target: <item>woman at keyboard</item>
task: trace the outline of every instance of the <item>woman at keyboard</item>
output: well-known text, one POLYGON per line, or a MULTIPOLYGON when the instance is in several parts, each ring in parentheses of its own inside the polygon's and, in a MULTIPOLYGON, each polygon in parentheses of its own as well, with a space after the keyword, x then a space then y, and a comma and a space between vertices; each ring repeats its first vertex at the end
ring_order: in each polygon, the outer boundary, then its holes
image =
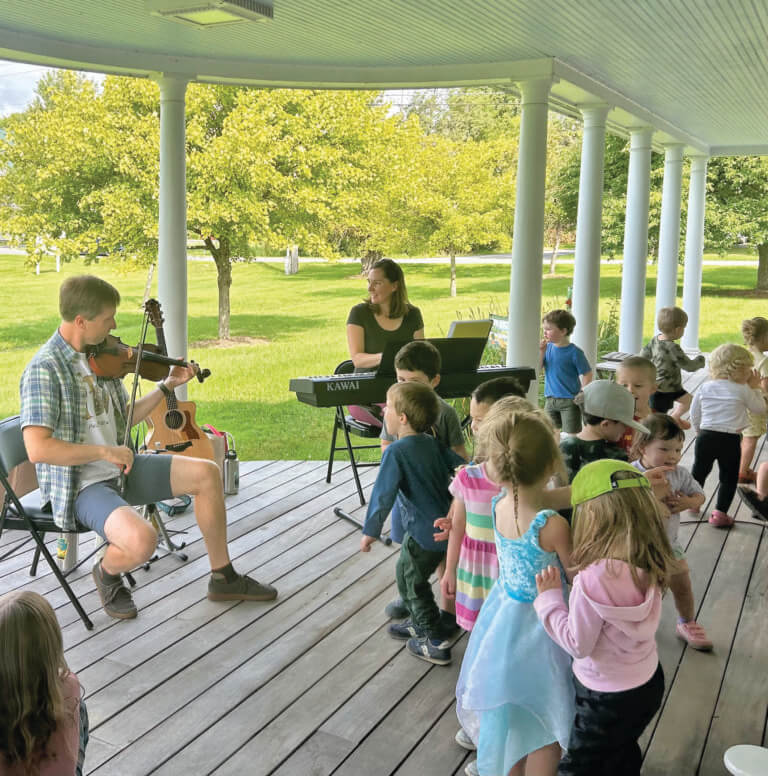
MULTIPOLYGON (((373 264, 368 274, 368 299, 351 308, 347 321, 347 338, 350 357, 357 372, 376 372, 386 345, 391 341, 402 342, 424 338, 424 325, 420 310, 409 303, 403 271, 397 263, 390 259, 381 259, 373 264)), ((380 426, 382 413, 380 404, 366 407, 349 407, 350 414, 358 420, 380 426)))

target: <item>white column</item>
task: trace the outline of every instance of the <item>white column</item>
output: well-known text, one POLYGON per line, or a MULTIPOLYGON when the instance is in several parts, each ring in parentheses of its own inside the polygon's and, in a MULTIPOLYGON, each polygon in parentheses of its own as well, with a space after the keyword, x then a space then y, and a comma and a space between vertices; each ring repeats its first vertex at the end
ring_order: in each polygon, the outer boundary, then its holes
MULTIPOLYGON (((169 355, 184 358, 187 354, 187 270, 186 247, 187 237, 186 208, 185 149, 185 93, 188 79, 177 75, 163 74, 156 78, 160 88, 160 151, 159 218, 158 293, 165 322, 165 331, 169 355)), ((176 391, 179 398, 186 399, 186 386, 176 391)))
MULTIPOLYGON (((521 115, 510 284, 507 365, 538 367, 542 285, 542 269, 548 113, 548 96, 551 83, 550 79, 536 79, 520 83, 521 95, 521 115)), ((529 389, 529 397, 536 403, 539 389, 534 380, 529 389)))
POLYGON ((688 315, 688 323, 681 342, 682 348, 690 350, 698 350, 699 340, 700 305, 704 232, 705 200, 708 156, 696 156, 691 158, 685 253, 683 296, 683 308, 688 315))
POLYGON ((573 292, 573 313, 576 319, 576 327, 572 339, 585 353, 590 364, 594 367, 597 360, 597 343, 601 246, 601 226, 606 117, 609 109, 608 105, 601 104, 582 107, 583 128, 576 235, 573 292))
POLYGON ((676 302, 677 288, 677 279, 680 233, 681 193, 683 158, 683 144, 670 144, 665 147, 665 158, 657 272, 656 301, 656 319, 661 308, 674 306, 676 302))
POLYGON ((648 254, 648 223, 652 127, 639 127, 631 131, 624 243, 619 340, 619 350, 628 353, 637 353, 642 345, 642 332, 644 312, 646 269, 648 254))

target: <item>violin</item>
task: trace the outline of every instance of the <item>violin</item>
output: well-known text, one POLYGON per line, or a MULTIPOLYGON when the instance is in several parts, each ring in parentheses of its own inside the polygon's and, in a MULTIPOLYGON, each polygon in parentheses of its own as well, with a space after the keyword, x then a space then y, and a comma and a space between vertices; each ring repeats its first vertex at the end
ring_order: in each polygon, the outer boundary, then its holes
MULTIPOLYGON (((118 336, 109 334, 102 343, 89 347, 85 352, 91 370, 99 377, 113 378, 121 378, 136 371, 136 364, 139 348, 125 345, 118 336)), ((198 363, 172 358, 162 354, 160 347, 151 343, 145 343, 139 367, 139 374, 142 378, 157 382, 168 376, 169 367, 176 366, 186 367, 191 366, 195 367, 197 379, 202 383, 211 373, 209 369, 200 369, 198 363)))

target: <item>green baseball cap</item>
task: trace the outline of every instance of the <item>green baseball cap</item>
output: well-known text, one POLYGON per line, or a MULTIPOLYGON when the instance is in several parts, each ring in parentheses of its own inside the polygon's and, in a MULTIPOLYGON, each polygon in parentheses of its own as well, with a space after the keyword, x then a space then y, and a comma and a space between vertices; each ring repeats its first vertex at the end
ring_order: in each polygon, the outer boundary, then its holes
POLYGON ((593 462, 586 465, 577 473, 572 482, 571 489, 571 505, 576 506, 603 494, 620 489, 642 487, 650 489, 650 482, 634 467, 623 461, 606 459, 593 462), (624 471, 631 472, 636 476, 630 478, 615 479, 615 473, 624 471))

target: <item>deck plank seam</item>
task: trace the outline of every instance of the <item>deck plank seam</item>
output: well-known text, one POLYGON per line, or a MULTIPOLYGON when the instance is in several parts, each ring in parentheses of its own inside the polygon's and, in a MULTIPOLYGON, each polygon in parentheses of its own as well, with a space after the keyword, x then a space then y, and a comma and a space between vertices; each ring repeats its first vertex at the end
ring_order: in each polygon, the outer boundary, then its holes
MULTIPOLYGON (((278 672, 270 676, 236 705, 232 707, 225 713, 211 720, 209 725, 205 728, 204 732, 211 728, 240 705, 248 700, 248 698, 286 670, 290 668, 289 664, 278 671, 278 672)), ((231 668, 229 672, 234 672, 265 650, 276 643, 284 634, 279 634, 271 641, 259 647, 257 651, 248 654, 238 663, 231 668)), ((335 598, 355 585, 363 575, 369 574, 390 561, 392 552, 373 566, 362 571, 361 575, 352 580, 339 591, 334 598, 335 598)), ((188 668, 196 662, 217 649, 219 649, 236 634, 233 633, 224 641, 214 645, 209 649, 196 655, 193 661, 181 667, 174 675, 177 675, 188 668)), ((108 718, 111 719, 116 716, 125 712, 126 710, 146 696, 157 689, 157 685, 134 699, 127 705, 123 707, 117 712, 108 718)), ((356 606, 350 617, 381 594, 382 590, 376 590, 371 592, 367 598, 361 600, 360 604, 356 606)), ((201 691, 187 700, 185 705, 200 697, 210 690, 210 686, 206 685, 201 691)), ((164 760, 157 763, 158 768, 178 753, 189 742, 185 742, 180 749, 173 752, 164 760)), ((155 725, 164 724, 175 715, 179 713, 180 709, 176 709, 155 725)), ((113 757, 120 753, 125 749, 136 744, 144 736, 140 736, 139 738, 133 741, 127 746, 114 753, 113 757)), ((322 602, 313 610, 306 612, 306 616, 314 613, 324 606, 328 602, 322 602)), ((316 646, 316 642, 311 642, 301 654, 303 655, 310 651, 316 646)), ((93 728, 97 730, 101 725, 106 723, 109 720, 105 719, 93 728)), ((392 585, 389 582, 383 589, 385 590, 392 585)), ((108 759, 98 767, 100 767, 110 761, 108 759)), ((289 598, 296 594, 301 591, 295 591, 289 598)), ((354 553, 341 562, 347 561, 354 553)), ((256 620, 248 623, 248 628, 256 620)), ((339 662, 347 656, 343 655, 339 662)), ((164 681, 171 677, 166 676, 164 681)), ((303 589, 310 585, 304 585, 303 589)), ((244 629, 239 629, 238 633, 244 629)), ((318 579, 313 581, 317 583, 318 579)), ((350 533, 354 532, 353 528, 350 533)), ((254 735, 259 732, 257 730, 254 735)))
MULTIPOLYGON (((199 562, 205 556, 203 539, 200 537, 188 543, 185 549, 189 557, 187 561, 170 566, 171 557, 166 556, 153 566, 151 570, 140 577, 133 592, 145 589, 152 584, 166 579, 171 575, 188 568, 192 563, 199 562), (151 573, 158 570, 156 574, 151 573)), ((263 522, 230 536, 230 544, 234 544, 248 535, 269 525, 275 521, 313 501, 316 497, 309 495, 307 499, 299 504, 287 504, 284 510, 263 522)), ((109 622, 97 631, 81 633, 78 629, 75 641, 66 643, 68 649, 91 639, 100 637, 108 630, 120 624, 115 622, 109 622)), ((276 533, 256 546, 261 546, 279 537, 299 524, 314 517, 325 509, 321 507, 318 511, 276 533)), ((101 609, 99 602, 95 598, 95 589, 89 585, 89 589, 84 593, 78 593, 82 597, 90 595, 93 600, 91 614, 98 613, 101 609)), ((228 525, 228 530, 234 526, 245 527, 241 522, 254 520, 257 513, 249 512, 228 525)), ((150 606, 171 594, 169 593, 153 601, 150 606)), ((76 625, 78 621, 73 619, 68 625, 76 625)), ((291 499, 290 493, 280 500, 291 499)), ((273 502, 272 506, 281 502, 273 502)), ((67 605, 65 600, 61 606, 67 605)), ((202 575, 194 578, 199 579, 202 575)))
MULTIPOLYGON (((331 636, 340 626, 336 627, 318 641, 308 645, 306 649, 297 655, 292 662, 271 675, 249 693, 239 700, 237 704, 227 709, 224 713, 213 719, 207 727, 197 733, 198 737, 203 735, 226 717, 233 713, 236 709, 249 701, 251 697, 259 692, 270 683, 292 668, 292 664, 299 660, 310 652, 323 641, 331 636)), ((207 773, 212 773, 224 765, 275 719, 284 712, 284 708, 268 719, 234 750, 230 751, 224 759, 219 761, 217 765, 207 773)), ((332 672, 349 657, 347 653, 340 655, 339 659, 303 690, 301 694, 292 700, 291 706, 300 702, 302 697, 332 672)), ((348 619, 368 605, 383 593, 392 587, 392 583, 388 582, 380 589, 374 589, 366 599, 352 611, 348 619)), ((389 560, 390 555, 364 573, 368 574, 379 568, 389 560)), ((380 626, 364 640, 363 644, 376 636, 385 626, 380 626)), ((158 767, 170 761, 181 750, 178 750, 162 762, 158 762, 158 767)), ((264 650, 261 649, 240 664, 238 668, 264 650)), ((196 697, 200 697, 211 688, 208 687, 196 697)), ((330 717, 338 709, 332 709, 328 717, 330 717)), ((352 587, 351 583, 345 587, 344 592, 352 587)), ((392 659, 387 656, 385 663, 392 659)))
MULTIPOLYGON (((221 609, 220 613, 213 616, 208 620, 193 628, 163 648, 168 651, 185 639, 193 638, 195 633, 226 614, 226 613, 246 602, 237 601, 226 607, 221 609)), ((317 580, 313 580, 298 588, 288 596, 280 599, 279 603, 268 609, 263 609, 255 619, 244 623, 242 627, 230 633, 227 639, 234 637, 250 626, 267 612, 277 608, 281 605, 300 593, 317 580)), ((298 561, 300 565, 327 551, 330 547, 341 542, 354 532, 354 528, 350 527, 348 533, 333 541, 330 545, 322 547, 313 556, 298 561)), ((133 671, 139 671, 144 663, 139 663, 121 674, 115 675, 112 681, 100 686, 98 691, 100 692, 107 689, 117 681, 133 671)), ((156 629, 164 626, 168 621, 164 620, 140 635, 144 636, 150 634, 156 629)), ((182 609, 176 615, 192 608, 204 600, 205 595, 182 609)), ((206 651, 197 654, 195 661, 221 646, 220 642, 206 651)), ((335 565, 326 569, 325 574, 340 566, 349 559, 349 556, 342 559, 335 565)), ((292 567, 279 576, 270 581, 274 582, 296 570, 298 565, 292 567)), ((121 712, 117 712, 101 720, 94 728, 95 730, 114 716, 121 712)), ((167 679, 190 666, 191 662, 183 665, 173 674, 163 676, 167 679)), ((132 700, 129 706, 136 702, 154 689, 149 688, 145 694, 132 700)), ((172 591, 162 598, 167 598, 173 595, 175 591, 172 591)), ((105 653, 100 656, 100 660, 112 653, 105 653)), ((116 651, 122 647, 116 647, 112 652, 116 651)), ((329 524, 328 528, 332 528, 334 524, 329 524)), ((144 662, 155 656, 151 655, 144 662)))

